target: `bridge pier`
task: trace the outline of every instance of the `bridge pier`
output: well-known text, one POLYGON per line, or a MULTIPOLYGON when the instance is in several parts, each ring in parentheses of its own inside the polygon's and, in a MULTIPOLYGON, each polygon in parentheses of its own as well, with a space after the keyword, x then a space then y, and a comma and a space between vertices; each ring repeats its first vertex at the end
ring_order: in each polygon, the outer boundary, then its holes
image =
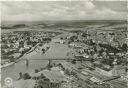
POLYGON ((26 66, 28 67, 29 66, 29 62, 27 58, 26 60, 26 66))

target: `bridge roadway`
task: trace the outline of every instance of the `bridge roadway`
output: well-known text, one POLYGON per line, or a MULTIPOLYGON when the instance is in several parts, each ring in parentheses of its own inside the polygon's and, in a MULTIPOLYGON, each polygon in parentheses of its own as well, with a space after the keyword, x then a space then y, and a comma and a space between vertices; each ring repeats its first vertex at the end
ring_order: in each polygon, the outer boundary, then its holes
MULTIPOLYGON (((80 61, 82 60, 76 59, 78 60, 74 59, 64 58, 57 59, 54 59, 50 58, 52 59, 46 58, 44 59, 21 59, 24 60, 73 60, 80 61)), ((90 61, 90 59, 83 59, 82 61, 90 61)))

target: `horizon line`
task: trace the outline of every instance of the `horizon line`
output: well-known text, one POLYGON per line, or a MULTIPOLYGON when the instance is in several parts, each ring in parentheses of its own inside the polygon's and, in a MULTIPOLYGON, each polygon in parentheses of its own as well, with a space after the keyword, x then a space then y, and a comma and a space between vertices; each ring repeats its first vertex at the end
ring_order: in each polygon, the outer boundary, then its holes
POLYGON ((47 21, 51 22, 49 21, 53 22, 64 21, 127 21, 127 19, 118 20, 118 19, 113 20, 109 19, 105 19, 101 20, 44 20, 40 21, 42 20, 36 21, 10 21, 12 20, 2 21, 1 19, 1 22, 43 22, 47 21))

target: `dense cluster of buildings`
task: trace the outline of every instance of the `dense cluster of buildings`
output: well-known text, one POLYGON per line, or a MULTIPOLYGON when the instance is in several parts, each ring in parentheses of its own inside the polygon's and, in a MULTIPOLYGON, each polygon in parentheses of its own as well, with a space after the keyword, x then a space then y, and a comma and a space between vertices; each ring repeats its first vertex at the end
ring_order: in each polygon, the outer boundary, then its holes
POLYGON ((52 37, 54 37, 60 33, 56 32, 51 32, 35 31, 14 31, 12 32, 6 33, 2 33, 1 38, 1 51, 2 65, 10 62, 14 62, 20 57, 27 52, 32 49, 32 47, 36 46, 39 42, 40 43, 44 44, 50 42, 52 37))
POLYGON ((62 37, 55 40, 56 41, 59 43, 64 43, 69 45, 69 47, 74 49, 73 53, 70 52, 71 55, 72 53, 72 57, 78 60, 80 60, 84 62, 88 60, 90 60, 91 64, 93 64, 89 67, 93 67, 97 70, 96 71, 107 76, 117 76, 123 74, 125 74, 127 71, 127 54, 128 44, 126 40, 127 40, 128 35, 127 29, 116 30, 112 29, 114 30, 96 30, 78 31, 70 32, 66 37, 62 37), (62 41, 64 42, 61 42, 62 41))

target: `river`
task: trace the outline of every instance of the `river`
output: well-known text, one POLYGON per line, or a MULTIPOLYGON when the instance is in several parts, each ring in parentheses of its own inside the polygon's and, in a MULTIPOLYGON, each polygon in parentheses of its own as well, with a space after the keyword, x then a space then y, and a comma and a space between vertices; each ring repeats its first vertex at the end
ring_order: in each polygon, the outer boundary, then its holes
MULTIPOLYGON (((25 63, 27 63, 23 60, 22 60, 17 63, 11 66, 3 68, 2 68, 1 72, 2 70, 2 82, 1 80, 2 85, 4 84, 4 80, 6 77, 10 77, 11 78, 15 81, 18 79, 19 73, 19 72, 23 72, 23 73, 27 72, 30 73, 34 72, 36 68, 38 69, 42 67, 45 67, 47 65, 48 61, 46 60, 29 60, 29 66, 27 67, 25 63)), ((31 53, 24 56, 21 58, 26 59, 26 58, 29 59, 44 59, 48 58, 48 59, 67 58, 67 53, 71 51, 70 50, 67 45, 61 44, 55 43, 57 44, 53 43, 48 44, 50 45, 50 49, 44 54, 37 53, 36 51, 31 52, 31 53)))

